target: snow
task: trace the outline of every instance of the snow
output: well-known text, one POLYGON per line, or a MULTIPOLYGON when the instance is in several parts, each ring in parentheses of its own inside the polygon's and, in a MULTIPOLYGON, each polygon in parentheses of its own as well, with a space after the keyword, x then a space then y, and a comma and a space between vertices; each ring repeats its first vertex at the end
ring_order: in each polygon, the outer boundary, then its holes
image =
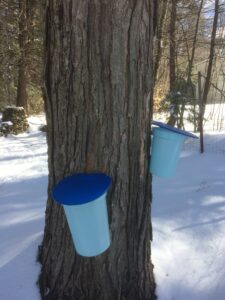
MULTIPOLYGON (((194 148, 183 151, 176 174, 172 179, 164 179, 156 177, 153 178, 153 197, 152 214, 153 230, 152 257, 155 268, 155 274, 157 285, 157 293, 160 300, 223 300, 225 292, 225 187, 225 164, 224 153, 209 153, 206 144, 206 154, 199 154, 194 148)), ((218 139, 218 134, 207 134, 207 138, 213 144, 214 139, 218 139)), ((225 137, 225 133, 220 133, 219 137, 225 137)))
MULTIPOLYGON (((152 256, 159 300, 224 300, 225 288, 225 171, 224 152, 225 148, 225 132, 206 134, 206 154, 198 154, 198 141, 188 140, 184 147, 176 174, 172 179, 153 178, 153 196, 152 213, 153 231, 152 256), (214 147, 215 143, 219 143, 219 151, 214 147)), ((40 300, 39 292, 36 284, 40 270, 40 265, 36 260, 38 248, 42 241, 44 225, 44 215, 47 196, 47 158, 46 135, 37 129, 45 123, 44 115, 29 117, 29 133, 21 134, 17 136, 0 137, 0 246, 0 300, 40 300)))
POLYGON ((24 110, 24 108, 23 107, 11 106, 6 106, 5 109, 13 109, 19 111, 20 110, 24 110))
POLYGON ((10 121, 5 121, 7 122, 0 122, 0 125, 5 125, 12 126, 14 124, 10 121))
POLYGON ((44 225, 44 217, 47 189, 47 151, 45 134, 37 131, 38 127, 44 119, 44 115, 39 118, 31 118, 32 122, 30 129, 30 133, 21 134, 17 136, 12 135, 6 138, 0 137, 0 237, 1 241, 0 246, 0 300, 36 300, 40 299, 39 292, 36 284, 40 270, 40 266, 36 261, 38 245, 41 243, 44 225))
MULTIPOLYGON (((220 131, 224 131, 225 129, 225 103, 220 103, 222 104, 216 103, 218 104, 207 104, 205 110, 204 120, 203 124, 204 126, 204 130, 207 132, 211 131, 212 132, 217 130, 220 131)), ((186 109, 184 113, 185 129, 190 131, 194 130, 194 127, 192 122, 191 124, 188 120, 189 112, 191 108, 192 110, 192 106, 186 105, 186 109)), ((154 117, 153 115, 155 121, 159 121, 166 122, 166 121, 169 117, 169 111, 167 112, 154 113, 154 117)))

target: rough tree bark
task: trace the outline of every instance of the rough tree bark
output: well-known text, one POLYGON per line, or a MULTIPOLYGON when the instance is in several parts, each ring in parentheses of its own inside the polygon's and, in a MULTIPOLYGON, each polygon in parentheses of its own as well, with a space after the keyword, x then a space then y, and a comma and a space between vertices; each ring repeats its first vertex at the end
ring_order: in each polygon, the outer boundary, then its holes
POLYGON ((42 264, 42 269, 39 281, 42 299, 88 299, 108 300, 125 299, 134 300, 155 299, 154 292, 155 288, 150 243, 152 236, 150 218, 151 190, 151 177, 149 173, 149 156, 153 74, 152 49, 153 39, 152 24, 153 0, 128 1, 122 0, 89 1, 69 0, 48 0, 46 10, 46 29, 45 48, 46 66, 45 71, 46 93, 46 104, 48 132, 49 176, 49 195, 46 213, 46 227, 39 257, 42 264), (68 228, 62 208, 51 200, 51 187, 65 176, 75 172, 94 172, 96 171, 105 172, 113 178, 113 184, 108 196, 108 207, 112 240, 110 248, 103 254, 94 258, 83 258, 75 253, 68 228))

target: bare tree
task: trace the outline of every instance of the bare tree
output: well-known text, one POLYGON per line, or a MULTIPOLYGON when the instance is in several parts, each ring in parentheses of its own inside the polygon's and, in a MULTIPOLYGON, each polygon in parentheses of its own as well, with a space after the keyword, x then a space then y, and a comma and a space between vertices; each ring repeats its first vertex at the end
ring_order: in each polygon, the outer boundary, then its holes
POLYGON ((27 114, 28 112, 28 85, 30 81, 30 71, 32 51, 33 36, 33 32, 34 26, 33 27, 34 13, 34 8, 36 1, 34 0, 31 1, 27 0, 18 0, 19 6, 18 16, 19 34, 18 38, 19 44, 19 52, 18 73, 18 77, 17 94, 16 105, 24 108, 27 114))
POLYGON ((205 107, 210 86, 210 82, 212 71, 214 56, 215 46, 216 34, 218 21, 219 11, 219 0, 215 0, 214 15, 212 31, 211 38, 210 46, 210 50, 208 62, 208 66, 207 71, 206 78, 202 95, 202 103, 203 105, 202 112, 204 118, 205 107))
MULTIPOLYGON (((171 10, 170 23, 169 36, 170 42, 169 40, 170 45, 169 50, 170 48, 169 55, 169 87, 170 91, 173 91, 176 83, 176 27, 177 7, 177 0, 171 0, 171 10)), ((174 99, 171 104, 173 107, 174 112, 170 114, 170 117, 168 121, 168 124, 174 126, 176 122, 176 118, 178 111, 178 103, 176 103, 175 99, 174 99)))
MULTIPOLYGON (((193 41, 192 45, 191 54, 190 58, 188 62, 188 69, 187 82, 190 83, 191 81, 191 77, 192 73, 193 65, 195 54, 197 38, 198 34, 199 26, 200 19, 203 5, 203 0, 201 0, 200 3, 197 15, 196 23, 194 33, 193 41)), ((194 95, 194 92, 193 93, 194 95)))
POLYGON ((170 40, 170 45, 169 64, 169 70, 170 74, 169 78, 170 82, 170 91, 172 91, 173 90, 176 79, 176 26, 177 6, 177 0, 171 0, 171 7, 170 26, 169 36, 170 40))
POLYGON ((157 22, 155 38, 156 39, 155 46, 155 50, 154 69, 154 74, 155 82, 157 79, 158 70, 162 54, 163 33, 163 31, 165 19, 168 9, 169 0, 162 0, 157 2, 157 9, 156 13, 157 17, 157 22))
POLYGON ((19 106, 23 107, 26 111, 27 113, 28 109, 28 105, 27 100, 28 102, 27 87, 28 79, 27 62, 28 52, 27 54, 28 46, 28 28, 27 24, 28 20, 28 9, 27 4, 28 6, 27 0, 19 0, 19 45, 20 53, 19 66, 18 75, 17 96, 16 105, 19 106))

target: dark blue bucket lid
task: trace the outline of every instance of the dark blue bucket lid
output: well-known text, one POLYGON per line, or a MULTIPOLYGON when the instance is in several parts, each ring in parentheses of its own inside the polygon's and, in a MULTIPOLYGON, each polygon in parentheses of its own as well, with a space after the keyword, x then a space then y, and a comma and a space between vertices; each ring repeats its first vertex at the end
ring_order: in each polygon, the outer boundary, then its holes
POLYGON ((105 194, 110 186, 112 181, 110 177, 102 173, 77 173, 63 179, 53 188, 52 192, 54 200, 61 204, 66 205, 78 205, 87 203, 92 201, 100 197, 105 194))
POLYGON ((185 135, 185 136, 194 138, 198 139, 198 136, 195 135, 189 132, 182 130, 166 124, 158 121, 152 121, 152 124, 168 130, 179 134, 185 135))

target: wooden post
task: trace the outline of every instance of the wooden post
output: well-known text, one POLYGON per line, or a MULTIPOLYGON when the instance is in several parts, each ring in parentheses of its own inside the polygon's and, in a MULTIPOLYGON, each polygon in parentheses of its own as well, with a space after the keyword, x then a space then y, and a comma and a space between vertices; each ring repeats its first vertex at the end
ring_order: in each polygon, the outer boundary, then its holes
POLYGON ((196 114, 197 100, 198 95, 197 94, 197 88, 195 85, 194 91, 193 95, 194 93, 194 132, 198 131, 197 130, 197 121, 196 114))
POLYGON ((199 117, 199 123, 200 139, 200 153, 204 153, 204 144, 203 127, 203 101, 202 97, 201 80, 201 72, 198 72, 198 89, 199 105, 199 110, 200 108, 199 117))

